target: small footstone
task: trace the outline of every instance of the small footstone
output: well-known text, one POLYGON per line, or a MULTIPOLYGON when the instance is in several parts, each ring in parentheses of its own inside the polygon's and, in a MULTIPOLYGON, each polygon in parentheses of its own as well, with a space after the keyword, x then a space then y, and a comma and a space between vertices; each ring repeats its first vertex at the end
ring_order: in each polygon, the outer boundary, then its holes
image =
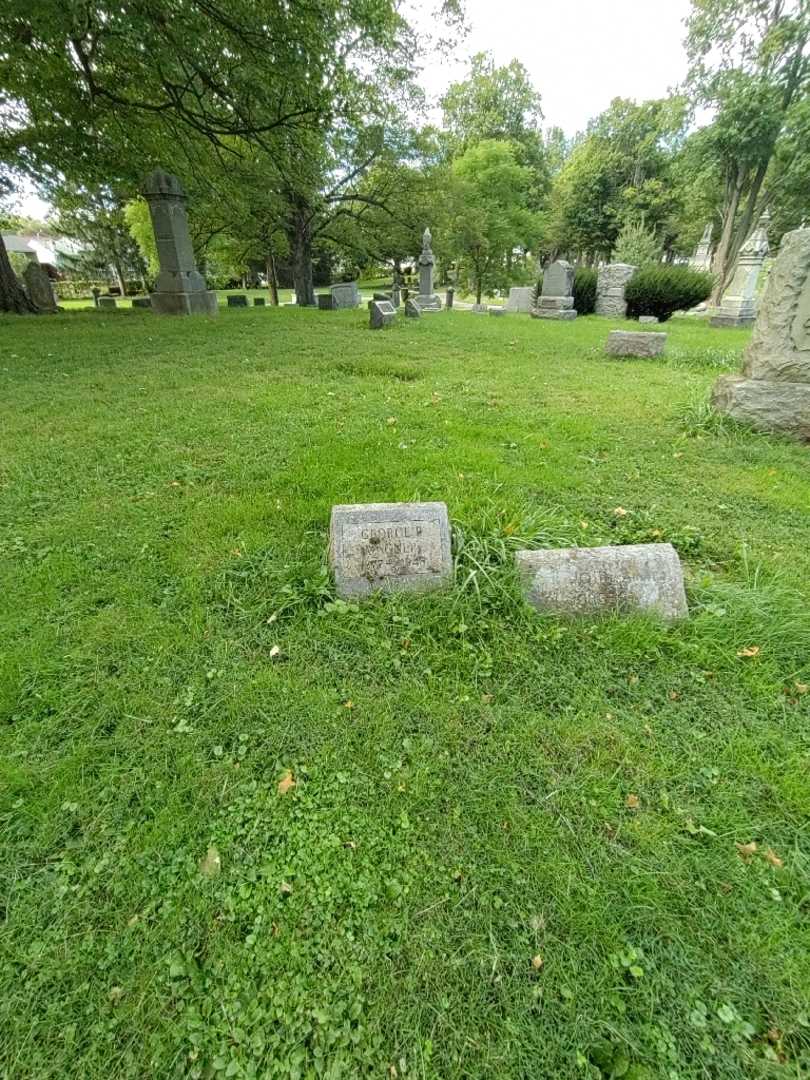
POLYGON ((507 314, 506 308, 499 306, 492 306, 488 309, 490 315, 495 316, 503 316, 507 314))
POLYGON ((245 295, 229 295, 227 298, 227 307, 248 307, 248 297, 245 295))
POLYGON ((98 308, 101 310, 116 310, 117 308, 116 298, 111 296, 100 296, 98 299, 98 308))
POLYGON ((658 324, 659 320, 657 316, 644 315, 640 315, 637 321, 641 324, 658 324))
POLYGON ((421 318, 421 308, 415 300, 411 299, 405 299, 405 316, 408 318, 421 318))
POLYGON ((320 310, 335 310, 337 306, 334 298, 331 292, 327 294, 318 294, 317 299, 317 305, 320 310))
POLYGON ((381 329, 391 325, 395 322, 396 316, 396 312, 394 307, 390 300, 374 300, 369 302, 370 326, 371 329, 381 329))
POLYGON ((517 552, 515 558, 525 598, 531 606, 546 614, 574 615, 603 613, 614 611, 652 613, 670 622, 688 615, 681 564, 675 549, 669 544, 644 544, 583 549, 577 548, 517 552))
POLYGON ((608 355, 623 357, 656 357, 663 354, 668 334, 659 332, 646 332, 614 331, 609 334, 606 350, 608 355))
POLYGON ((254 297, 253 300, 253 306, 257 307, 261 307, 266 306, 266 298, 262 297, 254 297))
POLYGON ((364 596, 375 591, 427 591, 445 586, 453 577, 449 520, 446 504, 439 502, 420 503, 388 503, 337 505, 332 508, 329 553, 338 595, 343 598, 364 596))

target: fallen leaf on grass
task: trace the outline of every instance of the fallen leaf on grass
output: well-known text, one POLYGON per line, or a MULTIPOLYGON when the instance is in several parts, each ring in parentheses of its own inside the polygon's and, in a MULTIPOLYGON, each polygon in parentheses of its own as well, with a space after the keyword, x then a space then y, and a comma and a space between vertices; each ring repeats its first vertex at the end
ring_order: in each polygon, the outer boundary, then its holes
POLYGON ((292 893, 293 889, 291 884, 283 880, 278 890, 284 895, 289 895, 292 893))
POLYGON ((769 864, 776 868, 781 868, 784 864, 782 859, 778 857, 774 851, 770 847, 764 852, 764 857, 769 864))
POLYGON ((636 810, 640 808, 640 798, 635 794, 628 794, 625 800, 625 805, 627 809, 636 810))
POLYGON ((199 871, 202 876, 209 878, 214 878, 221 872, 221 858, 216 846, 210 846, 204 858, 199 862, 199 871))
POLYGON ((544 964, 544 958, 539 953, 532 958, 531 963, 533 970, 537 971, 541 970, 544 964))
POLYGON ((270 649, 269 654, 270 659, 274 659, 280 656, 281 652, 280 646, 276 644, 270 649))
POLYGON ((386 421, 386 422, 389 426, 393 426, 397 424, 397 418, 393 416, 389 416, 386 421))
POLYGON ((736 843, 735 845, 740 856, 745 862, 749 862, 758 849, 757 843, 752 841, 751 843, 745 844, 736 843))
POLYGON ((620 517, 626 516, 628 512, 624 508, 620 506, 614 509, 613 512, 615 516, 620 517))
POLYGON ((109 999, 112 1004, 117 1004, 120 1000, 124 993, 123 988, 119 986, 113 986, 110 990, 108 996, 109 999))
POLYGON ((296 786, 296 782, 291 771, 287 769, 277 785, 277 791, 279 795, 285 795, 296 786))
POLYGON ((796 693, 802 695, 807 694, 810 689, 810 684, 795 682, 794 686, 796 693))
POLYGON ((748 646, 738 651, 736 656, 743 658, 757 656, 761 651, 759 646, 748 646))
POLYGON ((354 704, 352 700, 350 699, 343 703, 343 704, 346 709, 350 710, 354 708, 354 704))

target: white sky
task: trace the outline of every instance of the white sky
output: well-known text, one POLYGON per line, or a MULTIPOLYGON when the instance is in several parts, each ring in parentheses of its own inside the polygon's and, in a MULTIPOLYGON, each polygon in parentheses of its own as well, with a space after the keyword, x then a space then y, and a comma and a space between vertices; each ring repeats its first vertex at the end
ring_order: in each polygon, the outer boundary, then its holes
MULTIPOLYGON (((490 51, 499 65, 516 58, 523 63, 542 98, 545 126, 561 126, 568 137, 583 129, 589 120, 607 108, 614 97, 629 97, 637 101, 663 96, 686 76, 683 21, 691 6, 689 0, 465 0, 467 34, 451 59, 445 57, 426 67, 421 80, 425 90, 435 100, 451 82, 464 78, 469 57, 479 51, 490 51)), ((22 212, 43 218, 49 208, 31 192, 20 200, 22 212)), ((404 13, 421 21, 435 5, 428 0, 409 0, 404 13)))
POLYGON ((427 93, 438 96, 450 82, 463 78, 468 57, 480 51, 491 51, 498 66, 516 58, 522 62, 542 97, 545 126, 561 126, 568 137, 585 128, 587 121, 605 109, 616 96, 638 100, 663 96, 686 76, 683 21, 691 6, 689 0, 470 0, 465 0, 467 35, 457 52, 457 60, 426 67, 422 81, 427 93))

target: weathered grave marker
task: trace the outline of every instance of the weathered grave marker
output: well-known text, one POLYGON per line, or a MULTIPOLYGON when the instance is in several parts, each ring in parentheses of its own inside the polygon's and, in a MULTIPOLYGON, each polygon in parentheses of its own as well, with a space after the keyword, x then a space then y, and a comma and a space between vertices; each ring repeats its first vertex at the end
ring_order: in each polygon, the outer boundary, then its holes
POLYGON ((621 319, 626 316, 627 308, 625 293, 627 284, 637 268, 633 265, 621 263, 613 263, 600 268, 597 279, 597 293, 595 307, 596 315, 621 319))
POLYGON ((723 296, 720 308, 710 319, 710 325, 714 327, 739 327, 752 326, 756 316, 756 303, 757 281, 769 249, 767 232, 770 216, 767 210, 759 220, 758 226, 740 250, 733 278, 723 296))
POLYGON ((327 294, 317 294, 317 305, 320 310, 327 310, 331 311, 336 309, 336 303, 331 292, 327 294))
POLYGON ((610 356, 627 357, 656 357, 663 354, 667 339, 667 334, 660 332, 613 331, 609 334, 605 352, 610 356))
POLYGON ((248 296, 240 294, 238 295, 228 295, 227 300, 227 307, 248 307, 248 296))
POLYGON ((370 329, 380 329, 394 324, 396 317, 396 311, 392 303, 388 300, 379 301, 375 299, 369 303, 370 323, 370 329))
POLYGON ((434 292, 433 279, 435 260, 431 247, 432 239, 429 228, 425 228, 423 236, 422 250, 418 260, 420 277, 418 301, 421 311, 437 311, 441 309, 441 298, 434 292))
POLYGON ((29 261, 23 272, 23 277, 30 300, 43 313, 54 313, 58 310, 53 288, 51 281, 48 275, 38 262, 29 261))
POLYGON ((669 621, 688 616, 681 564, 675 549, 669 544, 634 545, 531 551, 517 551, 515 558, 525 598, 530 605, 542 613, 579 615, 616 611, 653 613, 669 621))
POLYGON ((343 598, 363 596, 375 591, 426 591, 443 587, 451 580, 453 572, 449 522, 446 504, 439 502, 419 503, 384 503, 337 505, 332 508, 330 532, 330 559, 338 595, 343 598))
POLYGON ((253 307, 262 307, 266 306, 266 297, 253 297, 253 307))
POLYGON ((405 299, 405 316, 408 318, 421 318, 421 310, 419 304, 413 299, 405 299))
POLYGON ((576 318, 577 313, 574 307, 573 291, 574 269, 566 260, 558 260, 550 265, 544 273, 541 294, 531 312, 532 317, 559 320, 571 320, 576 318))
POLYGON ((112 296, 100 296, 98 299, 98 308, 101 310, 116 310, 117 308, 116 298, 112 296))
POLYGON ((357 282, 353 281, 346 283, 341 283, 330 287, 333 300, 333 307, 337 309, 354 309, 358 307, 360 303, 360 294, 357 282))
POLYGON ((136 297, 132 299, 132 307, 140 309, 151 309, 152 305, 150 297, 136 297))
POLYGON ((711 401, 716 409, 763 431, 784 433, 810 441, 810 229, 800 229, 785 234, 768 280, 750 343, 744 355, 742 374, 738 376, 723 375, 715 383, 711 401))
POLYGON ((506 307, 506 311, 521 313, 530 313, 532 309, 533 296, 534 290, 530 285, 529 287, 511 287, 506 307))
POLYGON ((207 290, 205 280, 196 267, 186 212, 186 196, 178 178, 158 168, 144 181, 143 194, 148 204, 155 237, 160 267, 155 290, 152 294, 152 309, 159 314, 197 314, 218 315, 217 293, 207 290))

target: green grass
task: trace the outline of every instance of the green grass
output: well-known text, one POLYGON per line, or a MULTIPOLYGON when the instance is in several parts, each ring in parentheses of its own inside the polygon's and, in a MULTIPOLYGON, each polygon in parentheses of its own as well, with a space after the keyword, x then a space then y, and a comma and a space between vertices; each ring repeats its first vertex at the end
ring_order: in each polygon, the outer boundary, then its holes
POLYGON ((372 334, 364 311, 223 310, 216 321, 91 312, 0 321, 0 566, 4 592, 0 615, 0 1074, 4 1077, 467 1077, 798 1078, 810 1075, 809 954, 810 666, 810 474, 807 448, 720 423, 703 407, 712 379, 737 365, 748 335, 681 318, 668 323, 669 359, 610 362, 601 353, 611 323, 591 317, 569 325, 447 312, 372 334), (542 619, 519 602, 510 553, 522 541, 542 545, 672 540, 685 562, 692 618, 670 629, 639 618, 542 619), (445 594, 336 603, 323 562, 333 502, 445 499, 456 527, 457 581, 445 594), (199 867, 213 846, 222 870, 207 877, 199 867), (297 786, 277 793, 286 769, 297 786))

